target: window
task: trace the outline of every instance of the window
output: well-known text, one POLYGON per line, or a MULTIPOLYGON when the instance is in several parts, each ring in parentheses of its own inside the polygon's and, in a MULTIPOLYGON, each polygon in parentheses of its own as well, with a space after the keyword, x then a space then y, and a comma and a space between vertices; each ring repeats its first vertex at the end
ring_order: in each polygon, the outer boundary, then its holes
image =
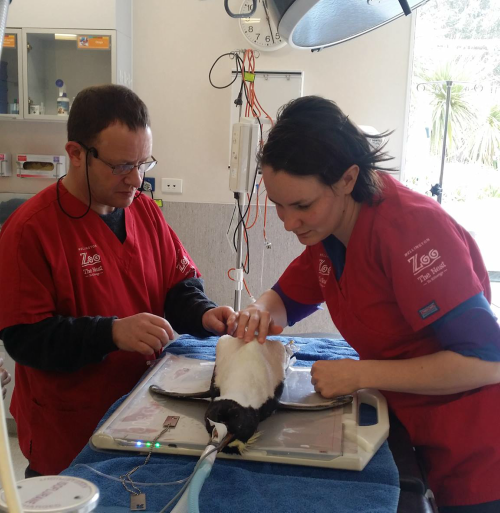
POLYGON ((403 180, 410 188, 429 195, 432 186, 440 183, 446 104, 449 103, 445 157, 442 178, 442 205, 456 220, 472 233, 479 245, 492 280, 496 277, 500 282, 500 8, 497 0, 431 0, 417 11, 408 134, 403 180), (447 103, 447 86, 446 81, 450 81, 450 99, 447 103))

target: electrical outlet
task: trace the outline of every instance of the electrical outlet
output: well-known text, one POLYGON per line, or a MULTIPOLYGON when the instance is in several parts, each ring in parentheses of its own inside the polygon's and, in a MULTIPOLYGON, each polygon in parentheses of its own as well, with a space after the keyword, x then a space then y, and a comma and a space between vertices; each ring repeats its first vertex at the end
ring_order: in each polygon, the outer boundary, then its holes
POLYGON ((182 179, 166 178, 162 178, 162 192, 167 193, 181 194, 182 192, 182 179))
POLYGON ((155 178, 153 177, 144 177, 144 190, 154 192, 155 190, 155 178), (149 183, 150 187, 146 186, 147 183, 148 185, 149 183))

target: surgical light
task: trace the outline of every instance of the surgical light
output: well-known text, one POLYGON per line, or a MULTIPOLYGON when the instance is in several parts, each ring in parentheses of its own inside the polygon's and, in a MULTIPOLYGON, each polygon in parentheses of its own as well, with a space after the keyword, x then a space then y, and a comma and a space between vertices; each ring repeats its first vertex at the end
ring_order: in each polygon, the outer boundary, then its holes
POLYGON ((317 50, 344 42, 371 31, 400 17, 404 14, 409 15, 411 11, 427 2, 429 0, 266 0, 272 17, 278 28, 279 33, 293 48, 317 50))

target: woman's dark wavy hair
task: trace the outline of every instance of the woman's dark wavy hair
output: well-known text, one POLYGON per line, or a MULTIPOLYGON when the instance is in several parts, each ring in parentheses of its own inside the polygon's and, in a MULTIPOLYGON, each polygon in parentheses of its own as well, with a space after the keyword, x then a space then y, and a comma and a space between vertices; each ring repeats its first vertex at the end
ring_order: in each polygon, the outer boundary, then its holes
POLYGON ((393 132, 385 132, 377 135, 365 134, 349 119, 333 101, 317 96, 306 96, 291 101, 280 109, 275 126, 271 129, 266 143, 260 152, 259 159, 261 166, 268 165, 276 172, 283 171, 295 176, 316 176, 324 185, 331 186, 338 182, 349 167, 357 165, 360 171, 351 196, 355 201, 371 204, 380 197, 382 184, 376 171, 394 171, 379 165, 394 158, 383 151, 385 144, 375 150, 366 137, 381 139, 393 132))
POLYGON ((134 91, 124 86, 113 84, 107 84, 98 86, 91 86, 80 91, 73 102, 70 111, 67 125, 68 141, 76 141, 91 146, 102 130, 115 123, 121 123, 126 126, 133 132, 150 126, 150 120, 147 107, 134 91))

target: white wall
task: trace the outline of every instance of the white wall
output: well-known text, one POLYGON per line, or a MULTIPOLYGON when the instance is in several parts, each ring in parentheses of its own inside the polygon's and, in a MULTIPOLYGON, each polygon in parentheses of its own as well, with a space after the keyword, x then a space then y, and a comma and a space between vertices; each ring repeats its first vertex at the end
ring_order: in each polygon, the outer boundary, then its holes
MULTIPOLYGON (((13 0, 9 8, 7 26, 21 28, 72 28, 113 29, 117 28, 117 17, 115 0, 63 0, 13 0)), ((128 0, 118 0, 123 2, 128 0)))
MULTIPOLYGON (((228 189, 229 113, 231 102, 230 88, 216 91, 208 82, 208 70, 220 54, 246 46, 237 21, 226 15, 222 0, 135 0, 133 4, 133 38, 134 88, 150 108, 155 143, 154 155, 160 162, 153 174, 159 183, 162 177, 183 178, 183 195, 162 195, 157 182, 157 196, 169 201, 231 203, 233 198, 228 189)), ((351 119, 360 124, 376 126, 379 130, 396 129, 387 148, 396 158, 395 165, 399 167, 401 160, 406 103, 411 24, 410 18, 401 18, 373 32, 338 46, 315 53, 284 48, 267 54, 263 52, 256 61, 257 70, 301 70, 305 73, 304 94, 319 94, 335 100, 351 119)), ((0 152, 64 153, 65 128, 62 124, 3 120, 0 124, 0 152)), ((40 10, 41 0, 14 0, 9 15, 9 25, 26 26, 35 26, 34 18, 47 22, 40 10)), ((94 29, 117 23, 111 0, 85 2, 86 19, 95 19, 94 29)), ((49 180, 12 178, 0 178, 0 191, 34 193, 48 185, 49 180)), ((42 2, 55 15, 54 22, 58 28, 63 28, 57 5, 70 12, 73 2, 81 8, 82 2, 75 0, 51 0, 42 2)), ((226 57, 219 64, 213 77, 220 83, 229 80, 233 62, 226 57)), ((67 28, 73 28, 77 22, 71 17, 67 28)))
MULTIPOLYGON (((163 177, 184 179, 184 194, 162 196, 168 202, 165 211, 167 219, 179 234, 207 280, 207 293, 221 303, 231 304, 233 295, 232 284, 226 277, 226 267, 234 261, 225 238, 230 209, 233 198, 228 189, 229 121, 232 102, 231 89, 216 90, 208 83, 208 72, 218 55, 246 46, 237 21, 228 17, 224 10, 223 0, 134 0, 133 5, 133 71, 134 89, 148 105, 151 113, 154 137, 154 155, 160 162, 153 174, 159 183, 163 177), (227 259, 217 267, 211 260, 227 259)), ((373 32, 338 46, 316 53, 285 48, 268 54, 262 52, 256 63, 257 70, 300 70, 304 72, 304 94, 318 94, 335 100, 349 117, 358 124, 375 126, 380 130, 395 129, 387 149, 396 157, 395 165, 400 166, 403 144, 411 32, 411 19, 401 18, 373 32)), ((272 254, 264 252, 259 229, 252 234, 253 274, 248 281, 256 297, 274 283, 284 267, 301 249, 297 241, 290 241, 275 216, 270 211, 268 232, 273 244, 272 254)), ((0 152, 63 153, 66 136, 64 124, 32 121, 0 121, 0 152)), ((53 180, 12 178, 0 178, 0 191, 31 193, 38 192, 53 180)), ((297 331, 333 331, 328 312, 322 312, 295 327, 297 331)), ((108 21, 114 16, 108 7, 111 0, 99 0, 107 6, 102 12, 97 6, 98 0, 88 0, 85 4, 86 13, 99 20, 101 13, 108 21)), ((229 82, 233 61, 225 58, 217 68, 214 77, 217 83, 229 82)), ((53 9, 57 3, 67 8, 76 2, 82 8, 82 0, 49 0, 53 9)), ((13 6, 30 3, 39 6, 43 0, 14 0, 13 6)), ((110 28, 102 26, 96 21, 95 28, 110 28)))
MULTIPOLYGON (((229 89, 218 90, 211 87, 208 81, 208 70, 219 55, 246 45, 237 21, 226 15, 222 0, 135 0, 134 5, 134 88, 151 110, 154 137, 154 155, 160 162, 152 176, 184 179, 184 193, 180 195, 164 195, 168 201, 229 203, 233 201, 227 186, 230 106, 232 102, 229 89)), ((338 46, 315 53, 286 48, 270 53, 262 53, 256 61, 256 68, 263 70, 301 70, 305 73, 304 94, 317 94, 331 98, 358 124, 371 125, 380 130, 396 129, 387 149, 396 157, 395 165, 400 166, 403 141, 411 26, 410 18, 401 18, 373 32, 338 46)), ((233 61, 226 58, 219 63, 215 77, 219 83, 229 82, 233 61)))

